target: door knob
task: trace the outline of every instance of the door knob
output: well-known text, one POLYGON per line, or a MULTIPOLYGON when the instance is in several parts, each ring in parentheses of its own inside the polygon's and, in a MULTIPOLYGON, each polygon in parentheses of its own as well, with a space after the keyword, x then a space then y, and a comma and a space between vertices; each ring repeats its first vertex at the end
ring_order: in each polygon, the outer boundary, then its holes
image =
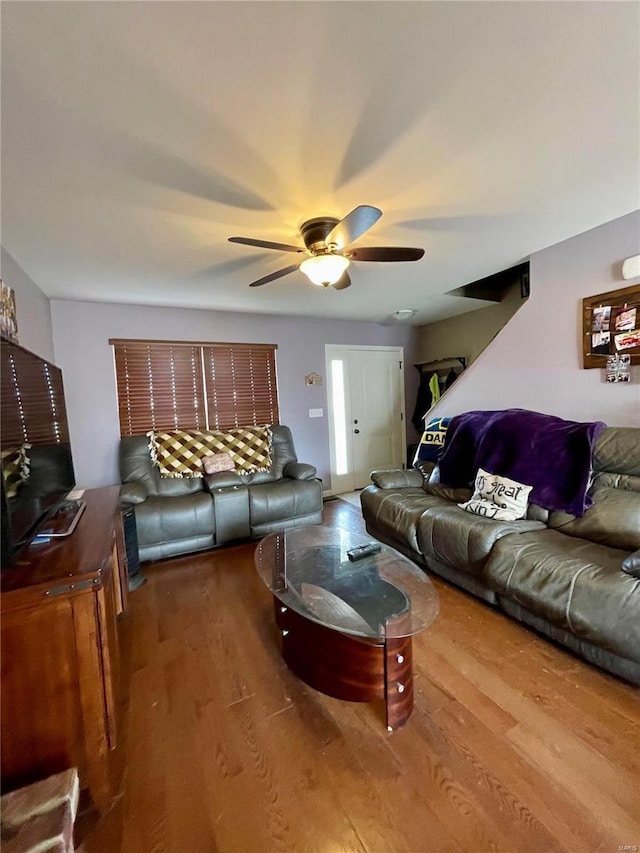
POLYGON ((355 434, 359 434, 360 430, 359 432, 359 429, 355 429, 354 432, 355 434))
POLYGON ((358 419, 354 419, 353 423, 356 424, 358 424, 358 419))

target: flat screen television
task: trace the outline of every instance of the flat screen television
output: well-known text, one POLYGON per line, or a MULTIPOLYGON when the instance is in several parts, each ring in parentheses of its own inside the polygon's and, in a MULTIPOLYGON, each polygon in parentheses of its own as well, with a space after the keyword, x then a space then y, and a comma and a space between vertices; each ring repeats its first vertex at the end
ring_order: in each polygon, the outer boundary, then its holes
POLYGON ((2 468, 1 523, 2 567, 12 565, 19 557, 19 553, 63 502, 75 484, 61 369, 15 343, 2 338, 0 369, 0 449, 2 468))

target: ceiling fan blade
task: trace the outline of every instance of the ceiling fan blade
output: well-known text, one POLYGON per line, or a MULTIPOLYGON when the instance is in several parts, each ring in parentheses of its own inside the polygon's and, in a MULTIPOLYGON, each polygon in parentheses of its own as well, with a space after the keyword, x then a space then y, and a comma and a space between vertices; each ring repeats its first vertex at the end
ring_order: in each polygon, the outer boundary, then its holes
POLYGON ((424 256, 425 250, 420 248, 394 247, 364 247, 351 250, 346 254, 350 259, 356 261, 390 262, 417 261, 424 256))
POLYGON ((334 289, 339 290, 345 289, 351 285, 351 280, 349 275, 347 271, 345 270, 339 279, 332 286, 334 289))
POLYGON ((375 224, 382 215, 382 211, 372 206, 362 205, 355 208, 349 213, 330 231, 325 240, 326 244, 335 244, 339 249, 343 249, 361 236, 375 224))
POLYGON ((293 265, 289 266, 263 277, 249 284, 250 287, 256 287, 261 286, 279 278, 287 275, 295 271, 300 267, 297 263, 293 265))
POLYGON ((283 251, 300 253, 304 253, 304 249, 292 245, 249 238, 241 237, 232 237, 227 239, 230 242, 246 245, 283 251))

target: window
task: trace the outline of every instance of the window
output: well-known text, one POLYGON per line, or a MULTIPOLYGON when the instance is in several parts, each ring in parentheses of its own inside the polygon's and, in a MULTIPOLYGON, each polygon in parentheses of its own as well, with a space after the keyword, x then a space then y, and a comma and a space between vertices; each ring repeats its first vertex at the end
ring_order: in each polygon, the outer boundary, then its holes
POLYGON ((111 339, 114 349, 121 435, 137 435, 152 430, 222 430, 237 426, 279 423, 275 357, 276 345, 152 341, 111 339))
POLYGON ((209 429, 224 429, 235 426, 279 422, 275 361, 275 347, 258 347, 240 344, 203 347, 203 362, 209 429))

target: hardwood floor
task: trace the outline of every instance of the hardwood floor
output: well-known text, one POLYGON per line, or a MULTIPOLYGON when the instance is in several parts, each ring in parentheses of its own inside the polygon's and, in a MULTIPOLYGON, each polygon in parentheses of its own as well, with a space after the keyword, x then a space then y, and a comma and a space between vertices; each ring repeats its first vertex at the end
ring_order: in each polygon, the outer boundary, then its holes
MULTIPOLYGON (((435 579, 441 598, 441 615, 433 627, 414 638, 415 708, 405 728, 391 734, 385 730, 383 704, 344 703, 315 692, 296 679, 281 661, 269 594, 253 570, 253 543, 149 566, 147 584, 132 595, 123 630, 124 676, 128 689, 124 718, 125 741, 122 792, 106 815, 81 814, 78 826, 87 853, 273 853, 412 853, 456 851, 603 853, 640 845, 639 781, 639 698, 636 690, 592 667, 455 588, 435 579)), ((341 500, 325 504, 325 522, 354 530, 364 529, 360 511, 341 500)))

